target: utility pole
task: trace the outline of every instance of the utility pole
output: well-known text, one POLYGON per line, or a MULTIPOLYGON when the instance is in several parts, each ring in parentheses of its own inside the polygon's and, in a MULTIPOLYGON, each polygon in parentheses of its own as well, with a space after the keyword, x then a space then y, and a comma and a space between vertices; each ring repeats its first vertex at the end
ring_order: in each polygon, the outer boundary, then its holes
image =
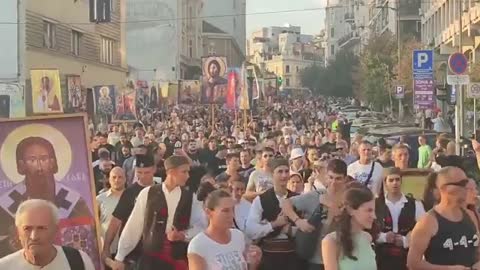
MULTIPOLYGON (((464 108, 463 103, 464 98, 463 89, 462 85, 455 85, 456 89, 456 94, 455 117, 455 132, 456 152, 457 156, 461 154, 461 138, 464 134, 463 121, 463 112, 464 108)), ((463 0, 457 0, 459 3, 459 38, 458 51, 463 54, 462 41, 462 30, 463 26, 462 22, 463 10, 463 0)))
MULTIPOLYGON (((397 22, 397 62, 398 68, 397 73, 398 71, 397 78, 397 82, 400 71, 401 55, 401 35, 400 30, 401 32, 400 21, 400 0, 397 0, 396 12, 397 22)), ((401 98, 398 98, 399 108, 399 110, 398 121, 401 122, 403 118, 404 113, 403 106, 403 102, 401 98)))

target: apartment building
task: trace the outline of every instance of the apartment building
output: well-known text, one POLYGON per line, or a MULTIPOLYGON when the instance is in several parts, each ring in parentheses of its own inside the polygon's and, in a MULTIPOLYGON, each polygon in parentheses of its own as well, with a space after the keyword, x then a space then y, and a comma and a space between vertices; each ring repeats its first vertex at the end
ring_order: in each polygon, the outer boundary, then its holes
POLYGON ((127 4, 127 20, 134 23, 128 23, 126 27, 126 35, 128 64, 135 72, 134 77, 140 80, 153 81, 170 81, 182 79, 194 79, 201 75, 202 37, 202 17, 203 4, 201 0, 125 0, 127 4))

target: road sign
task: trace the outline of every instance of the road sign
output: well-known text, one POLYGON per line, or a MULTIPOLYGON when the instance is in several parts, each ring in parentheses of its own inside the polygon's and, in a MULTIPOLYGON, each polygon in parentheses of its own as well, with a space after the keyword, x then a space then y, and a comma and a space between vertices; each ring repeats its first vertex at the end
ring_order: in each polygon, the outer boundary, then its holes
POLYGON ((467 96, 470 98, 476 98, 474 99, 480 98, 480 83, 478 82, 471 82, 468 87, 467 96))
POLYGON ((469 75, 447 75, 447 84, 452 85, 467 85, 471 82, 470 81, 469 75))
POLYGON ((436 90, 433 75, 432 73, 428 74, 414 74, 414 103, 416 108, 423 109, 434 108, 435 98, 434 100, 436 90))
POLYGON ((412 68, 414 73, 432 73, 433 71, 433 50, 415 50, 413 51, 413 55, 412 68))
POLYGON ((463 53, 455 53, 449 56, 448 63, 450 71, 457 75, 460 75, 465 73, 467 69, 468 65, 468 60, 463 53))
POLYGON ((405 87, 403 86, 396 86, 395 89, 395 97, 398 99, 403 99, 405 94, 405 87))

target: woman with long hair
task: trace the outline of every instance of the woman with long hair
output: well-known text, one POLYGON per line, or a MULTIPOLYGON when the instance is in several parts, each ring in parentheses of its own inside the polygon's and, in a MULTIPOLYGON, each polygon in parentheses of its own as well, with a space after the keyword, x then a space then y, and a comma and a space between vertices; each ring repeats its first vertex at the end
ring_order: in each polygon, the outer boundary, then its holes
POLYGON ((423 202, 425 210, 425 211, 429 211, 430 210, 438 203, 440 199, 440 195, 438 189, 436 185, 437 177, 437 173, 435 172, 431 172, 427 177, 427 183, 424 190, 423 197, 423 202))
POLYGON ((233 229, 234 209, 235 203, 229 192, 222 190, 215 190, 208 195, 204 203, 204 208, 209 220, 209 224, 206 230, 193 238, 189 245, 187 254, 190 270, 212 270, 221 269, 244 270, 254 270, 258 269, 261 257, 261 250, 257 247, 252 245, 247 248, 244 235, 240 230, 233 229))
POLYGON ((364 231, 372 228, 372 225, 375 219, 375 199, 373 194, 369 189, 362 187, 350 187, 345 192, 343 196, 343 208, 339 217, 335 232, 328 234, 322 241, 322 254, 325 270, 354 270, 361 269, 376 270, 375 254, 371 246, 372 238, 370 234, 364 231))

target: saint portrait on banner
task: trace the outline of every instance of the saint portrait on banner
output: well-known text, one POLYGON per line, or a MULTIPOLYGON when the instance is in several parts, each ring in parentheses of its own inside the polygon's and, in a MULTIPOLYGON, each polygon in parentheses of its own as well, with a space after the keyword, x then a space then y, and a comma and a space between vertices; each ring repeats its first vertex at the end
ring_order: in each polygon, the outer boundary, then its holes
POLYGON ((15 233, 15 216, 18 206, 24 201, 30 199, 43 199, 54 203, 59 209, 59 219, 64 220, 74 220, 79 218, 88 219, 88 223, 92 223, 93 216, 86 202, 78 192, 69 186, 62 184, 62 179, 66 174, 72 164, 72 152, 69 142, 60 131, 49 125, 32 124, 20 127, 12 131, 6 138, 0 150, 0 164, 2 169, 12 186, 0 195, 0 258, 21 248, 15 233), (40 130, 41 135, 33 135, 40 130), (41 136, 49 133, 48 137, 41 136))

